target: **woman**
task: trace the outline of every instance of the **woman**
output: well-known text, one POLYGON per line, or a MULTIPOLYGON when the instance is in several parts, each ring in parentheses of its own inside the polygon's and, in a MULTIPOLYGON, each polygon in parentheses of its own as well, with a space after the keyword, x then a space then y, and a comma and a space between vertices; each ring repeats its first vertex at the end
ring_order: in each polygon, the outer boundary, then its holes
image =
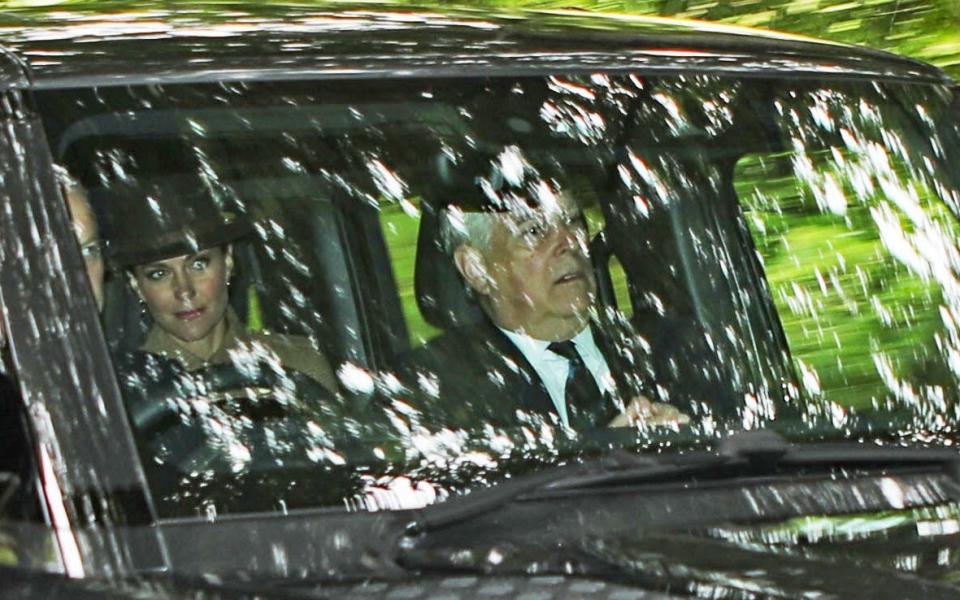
POLYGON ((214 196, 206 183, 195 179, 169 178, 126 191, 115 207, 116 225, 115 248, 112 254, 114 262, 126 270, 131 285, 151 317, 152 325, 139 349, 175 360, 190 372, 213 365, 232 364, 246 356, 253 360, 275 362, 309 377, 333 392, 337 391, 334 375, 325 357, 303 336, 249 332, 228 303, 229 282, 234 268, 232 244, 251 231, 251 224, 242 216, 218 210, 214 196))

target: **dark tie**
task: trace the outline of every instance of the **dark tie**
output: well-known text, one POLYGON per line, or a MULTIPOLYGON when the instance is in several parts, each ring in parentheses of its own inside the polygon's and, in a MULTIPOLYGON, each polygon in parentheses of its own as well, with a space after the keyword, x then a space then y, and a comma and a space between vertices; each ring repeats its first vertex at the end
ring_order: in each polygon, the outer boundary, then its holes
POLYGON ((547 349, 568 360, 568 371, 565 388, 565 398, 570 426, 575 429, 583 429, 600 424, 594 422, 596 415, 603 414, 603 396, 596 382, 576 348, 574 342, 569 340, 550 343, 547 349))

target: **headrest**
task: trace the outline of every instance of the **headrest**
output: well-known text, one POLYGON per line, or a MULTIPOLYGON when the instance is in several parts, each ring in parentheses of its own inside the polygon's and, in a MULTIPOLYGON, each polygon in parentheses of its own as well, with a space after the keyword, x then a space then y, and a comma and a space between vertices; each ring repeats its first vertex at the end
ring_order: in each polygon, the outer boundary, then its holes
POLYGON ((430 324, 441 329, 472 325, 481 322, 485 317, 481 307, 468 291, 452 259, 445 250, 440 230, 440 211, 432 203, 425 201, 422 205, 415 266, 415 290, 418 307, 424 319, 430 324))
POLYGON ((436 159, 437 188, 433 202, 438 209, 445 205, 454 206, 465 212, 505 212, 534 209, 555 201, 555 196, 559 191, 568 187, 566 173, 558 160, 548 153, 532 153, 517 143, 503 146, 496 145, 486 148, 475 148, 465 151, 455 158, 441 152, 436 159))

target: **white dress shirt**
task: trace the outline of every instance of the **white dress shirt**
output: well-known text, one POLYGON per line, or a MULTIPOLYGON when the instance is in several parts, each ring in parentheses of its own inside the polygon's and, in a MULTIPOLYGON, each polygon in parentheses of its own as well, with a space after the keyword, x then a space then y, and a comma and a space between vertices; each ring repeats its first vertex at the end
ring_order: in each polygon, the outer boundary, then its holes
MULTIPOLYGON (((569 367, 569 360, 547 349, 551 342, 540 340, 516 332, 500 329, 513 342, 538 374, 554 404, 564 426, 569 427, 565 395, 565 390, 569 367)), ((587 326, 571 340, 597 384, 602 394, 614 393, 615 389, 614 383, 610 370, 604 357, 595 343, 591 328, 587 326)))

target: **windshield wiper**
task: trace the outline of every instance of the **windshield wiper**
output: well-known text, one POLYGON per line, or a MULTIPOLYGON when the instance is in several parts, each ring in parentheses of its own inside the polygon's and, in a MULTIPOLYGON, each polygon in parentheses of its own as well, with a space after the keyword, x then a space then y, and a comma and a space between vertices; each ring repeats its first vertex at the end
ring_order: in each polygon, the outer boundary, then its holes
POLYGON ((491 488, 471 492, 468 496, 426 508, 406 526, 406 535, 413 536, 464 522, 499 508, 528 494, 569 486, 586 487, 600 483, 621 480, 640 482, 646 479, 653 480, 661 479, 666 476, 692 475, 699 471, 716 468, 725 461, 721 457, 701 456, 683 465, 667 463, 630 454, 624 451, 618 451, 602 458, 576 464, 559 466, 515 479, 502 482, 491 488))
POLYGON ((557 467, 500 483, 492 488, 472 492, 467 496, 423 509, 406 527, 405 537, 409 538, 468 521, 517 501, 544 499, 573 492, 588 492, 593 488, 621 485, 635 485, 694 481, 700 478, 727 481, 750 477, 795 473, 800 470, 875 469, 936 467, 960 482, 960 454, 948 449, 886 447, 861 444, 790 445, 781 435, 768 430, 736 433, 720 441, 715 450, 672 455, 638 455, 621 450, 591 461, 557 467))

